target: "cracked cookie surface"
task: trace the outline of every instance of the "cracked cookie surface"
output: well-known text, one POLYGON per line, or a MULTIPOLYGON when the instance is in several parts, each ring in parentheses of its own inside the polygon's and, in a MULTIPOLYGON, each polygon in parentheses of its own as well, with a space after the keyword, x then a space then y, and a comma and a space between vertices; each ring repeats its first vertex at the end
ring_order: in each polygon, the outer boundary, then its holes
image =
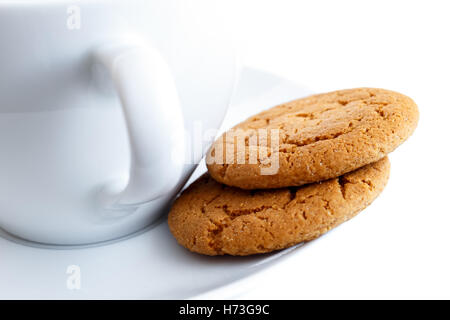
POLYGON ((298 243, 314 239, 354 216, 370 204, 382 191, 388 180, 390 167, 389 160, 385 158, 339 177, 322 182, 302 186, 270 190, 245 190, 220 184, 206 174, 190 185, 175 202, 169 214, 168 221, 170 230, 179 243, 191 251, 207 255, 246 255, 264 253, 289 247, 298 243))
POLYGON ((382 89, 358 88, 315 95, 283 104, 260 113, 237 125, 227 133, 232 139, 218 139, 211 148, 207 156, 208 171, 213 178, 222 183, 244 189, 264 189, 297 186, 336 177, 381 159, 391 152, 412 134, 417 125, 419 116, 418 109, 413 100, 399 93, 382 89), (278 129, 278 147, 273 149, 261 146, 260 140, 261 136, 260 129, 278 129), (277 159, 279 169, 272 174, 260 174, 267 157, 261 156, 261 150, 263 155, 272 153, 272 159, 277 159), (244 141, 244 148, 237 149, 238 141, 244 141), (220 148, 224 156, 217 156, 216 151, 220 148), (252 151, 257 161, 250 162, 252 151))

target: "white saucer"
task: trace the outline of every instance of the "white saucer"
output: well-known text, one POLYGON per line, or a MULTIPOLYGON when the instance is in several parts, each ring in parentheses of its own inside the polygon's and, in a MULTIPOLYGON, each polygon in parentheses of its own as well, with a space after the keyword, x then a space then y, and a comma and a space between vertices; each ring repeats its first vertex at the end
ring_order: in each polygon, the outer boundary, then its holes
MULTIPOLYGON (((199 297, 212 297, 229 298, 238 294, 248 286, 252 275, 281 261, 281 257, 290 256, 295 253, 298 246, 277 253, 248 257, 206 257, 191 253, 178 245, 168 230, 165 218, 159 224, 139 234, 124 240, 106 245, 73 249, 61 248, 42 248, 25 245, 19 240, 12 238, 0 230, 0 299, 179 299, 199 297), (68 289, 67 282, 69 278, 68 267, 73 265, 78 266, 80 271, 80 289, 68 289)), ((223 131, 254 113, 280 103, 309 94, 308 90, 274 75, 245 67, 242 73, 235 97, 222 127, 223 131)), ((190 182, 206 170, 203 162, 194 173, 190 182)))

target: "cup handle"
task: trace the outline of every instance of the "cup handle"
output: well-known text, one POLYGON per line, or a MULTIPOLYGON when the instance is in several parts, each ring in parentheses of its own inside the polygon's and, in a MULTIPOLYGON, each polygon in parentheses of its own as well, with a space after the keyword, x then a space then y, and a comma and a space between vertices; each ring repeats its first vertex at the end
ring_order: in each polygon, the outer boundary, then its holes
POLYGON ((95 51, 94 58, 95 62, 109 74, 120 99, 127 128, 131 154, 131 164, 128 183, 125 188, 109 194, 107 203, 111 206, 132 205, 138 205, 155 199, 173 190, 181 178, 184 160, 184 125, 182 110, 175 83, 170 69, 166 61, 156 49, 146 43, 132 44, 121 42, 100 47, 95 51))

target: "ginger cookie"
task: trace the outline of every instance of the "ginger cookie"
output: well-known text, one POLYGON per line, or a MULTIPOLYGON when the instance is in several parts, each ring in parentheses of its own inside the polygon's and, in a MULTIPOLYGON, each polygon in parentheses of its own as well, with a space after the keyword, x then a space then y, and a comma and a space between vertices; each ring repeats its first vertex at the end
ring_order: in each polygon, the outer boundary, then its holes
POLYGON ((210 175, 219 182, 244 189, 263 189, 296 186, 328 179, 336 177, 381 159, 391 152, 409 137, 417 126, 419 115, 417 106, 412 99, 399 93, 382 89, 359 88, 314 95, 280 105, 258 114, 237 125, 214 143, 207 156, 207 164, 210 175))
POLYGON ((314 239, 354 216, 370 204, 381 192, 387 183, 390 165, 387 156, 385 158, 339 177, 322 182, 296 187, 268 190, 245 190, 220 184, 206 174, 201 177, 185 190, 175 202, 169 214, 168 221, 170 230, 179 243, 191 251, 207 255, 246 255, 269 252, 285 248, 301 242, 314 239))

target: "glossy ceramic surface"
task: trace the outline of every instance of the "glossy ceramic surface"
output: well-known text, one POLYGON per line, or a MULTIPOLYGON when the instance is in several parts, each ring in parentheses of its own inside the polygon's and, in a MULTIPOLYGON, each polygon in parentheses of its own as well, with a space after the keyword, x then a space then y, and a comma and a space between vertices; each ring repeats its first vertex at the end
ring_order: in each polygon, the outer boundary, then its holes
POLYGON ((61 1, 14 1, 0 2, 0 135, 0 226, 17 236, 37 242, 68 245, 92 243, 118 238, 140 230, 155 221, 169 204, 194 169, 210 141, 201 139, 208 130, 218 129, 229 104, 236 78, 236 66, 232 41, 226 30, 226 19, 221 12, 222 1, 144 0, 119 1, 115 0, 61 1), (200 132, 200 139, 194 139, 196 132, 200 132), (200 152, 196 152, 195 146, 200 146, 200 152))
MULTIPOLYGON (((35 298, 90 299, 102 298, 115 299, 166 299, 203 297, 201 298, 232 298, 245 291, 253 288, 259 272, 268 268, 300 251, 296 247, 276 253, 247 257, 207 257, 192 253, 178 245, 169 232, 165 216, 157 225, 131 238, 102 246, 71 249, 56 247, 45 247, 20 241, 0 232, 0 250, 1 254, 0 275, 0 298, 35 298)), ((225 119, 222 130, 226 129, 249 116, 268 107, 308 94, 308 90, 278 77, 261 71, 245 68, 240 79, 235 98, 225 119)), ((206 170, 203 161, 189 181, 192 181, 206 170)))

